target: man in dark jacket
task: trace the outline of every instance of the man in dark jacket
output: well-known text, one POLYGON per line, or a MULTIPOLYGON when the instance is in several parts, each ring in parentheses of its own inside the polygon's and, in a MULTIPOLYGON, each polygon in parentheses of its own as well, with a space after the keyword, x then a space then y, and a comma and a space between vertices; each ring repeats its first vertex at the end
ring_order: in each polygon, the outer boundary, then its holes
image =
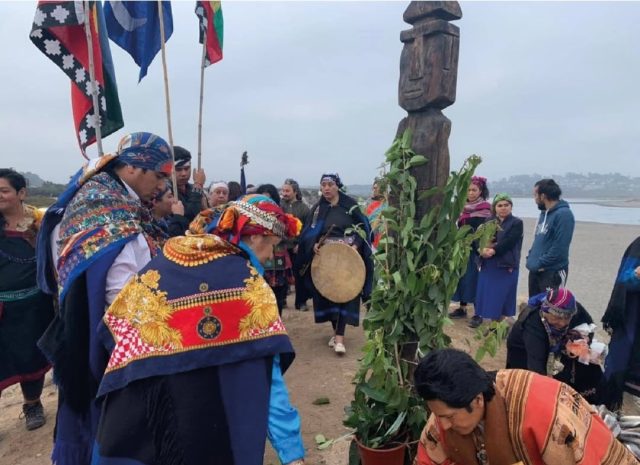
POLYGON ((193 185, 188 182, 191 175, 191 155, 189 151, 182 147, 178 146, 174 146, 176 181, 178 189, 178 200, 184 205, 184 215, 173 214, 172 218, 174 222, 179 222, 182 227, 182 235, 188 228, 189 224, 197 215, 201 211, 208 207, 206 196, 203 191, 203 187, 206 181, 205 171, 202 168, 193 170, 194 180, 193 185))
MULTIPOLYGON (((281 199, 280 206, 285 212, 293 215, 297 218, 304 224, 309 214, 310 210, 302 199, 302 194, 299 185, 295 180, 288 178, 284 182, 281 188, 280 195, 281 199)), ((297 266, 298 260, 296 260, 297 248, 297 239, 288 242, 287 246, 291 259, 294 264, 295 292, 295 309, 303 311, 308 311, 307 301, 311 296, 305 287, 301 276, 299 267, 297 266)))
POLYGON ((565 287, 568 273, 569 257, 569 249, 575 226, 575 220, 568 203, 560 198, 562 192, 558 184, 552 179, 542 179, 534 185, 534 200, 542 212, 536 226, 534 239, 526 260, 526 266, 529 271, 528 288, 530 297, 545 292, 547 288, 565 287))

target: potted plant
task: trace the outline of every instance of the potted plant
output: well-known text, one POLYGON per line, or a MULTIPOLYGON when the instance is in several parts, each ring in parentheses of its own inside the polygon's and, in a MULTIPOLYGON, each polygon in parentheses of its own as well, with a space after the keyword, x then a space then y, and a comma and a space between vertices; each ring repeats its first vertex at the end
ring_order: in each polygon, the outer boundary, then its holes
POLYGON ((428 162, 426 158, 411 151, 411 133, 407 130, 386 153, 386 172, 383 179, 393 203, 381 213, 385 231, 376 254, 376 285, 373 291, 369 310, 363 322, 367 338, 360 367, 355 377, 355 391, 353 400, 347 410, 345 425, 353 428, 359 455, 355 453, 356 446, 352 444, 349 465, 362 461, 363 465, 379 463, 394 465, 388 451, 397 447, 400 451, 395 463, 401 465, 411 460, 427 415, 424 404, 413 389, 413 372, 419 358, 430 350, 447 346, 451 341, 442 329, 448 320, 448 305, 469 257, 469 249, 477 234, 470 234, 468 227, 457 228, 456 221, 464 206, 467 188, 481 157, 473 156, 466 160, 460 171, 452 173, 446 185, 427 190, 421 199, 416 198, 416 181, 410 172, 411 168, 428 162), (415 218, 416 202, 430 196, 437 196, 443 200, 423 218, 415 218), (370 449, 382 451, 386 456, 383 462, 367 462, 370 449))

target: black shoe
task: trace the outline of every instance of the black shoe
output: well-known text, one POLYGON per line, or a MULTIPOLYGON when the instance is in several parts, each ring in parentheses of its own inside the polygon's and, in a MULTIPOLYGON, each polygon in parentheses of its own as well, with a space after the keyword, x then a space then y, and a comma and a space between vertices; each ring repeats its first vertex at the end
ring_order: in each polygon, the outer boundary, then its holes
POLYGON ((460 307, 449 313, 449 318, 453 319, 457 319, 466 318, 467 314, 466 313, 466 309, 460 307))
POLYGON ((483 318, 477 315, 474 315, 471 319, 468 325, 469 327, 474 328, 478 328, 483 322, 483 318))
POLYGON ((46 422, 43 407, 40 401, 28 404, 23 404, 23 412, 26 422, 26 430, 33 430, 42 427, 46 422))

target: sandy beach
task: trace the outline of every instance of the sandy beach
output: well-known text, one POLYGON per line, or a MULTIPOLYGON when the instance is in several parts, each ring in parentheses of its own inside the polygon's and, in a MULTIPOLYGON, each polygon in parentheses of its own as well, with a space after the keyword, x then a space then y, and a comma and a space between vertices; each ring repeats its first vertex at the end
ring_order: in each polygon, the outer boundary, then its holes
MULTIPOLYGON (((325 345, 331 334, 330 325, 314 325, 312 312, 299 312, 292 310, 292 301, 290 295, 289 306, 283 315, 297 354, 292 367, 285 375, 293 402, 300 410, 308 464, 343 465, 347 462, 348 441, 340 441, 330 448, 321 451, 317 449, 314 438, 318 433, 330 438, 336 438, 348 432, 342 424, 344 409, 351 399, 353 388, 351 382, 357 368, 364 337, 362 328, 348 327, 346 341, 348 353, 340 359, 325 345), (313 405, 313 400, 326 396, 331 402, 327 405, 313 405)), ((628 244, 640 234, 639 227, 588 223, 577 223, 571 248, 568 286, 598 322, 606 307, 621 256, 628 244)), ((21 397, 18 385, 4 391, 0 400, 0 462, 4 465, 48 465, 49 461, 57 394, 49 376, 43 398, 48 421, 44 428, 28 433, 24 428, 24 420, 20 419, 21 397)), ((527 293, 527 273, 524 267, 524 258, 531 244, 535 220, 526 218, 522 265, 519 280, 519 297, 525 300, 527 293)), ((462 321, 458 321, 446 331, 454 338, 454 346, 467 350, 474 333, 462 321)), ((495 359, 486 358, 482 364, 489 370, 504 367, 504 348, 495 359)), ((268 445, 264 465, 280 463, 268 445)))

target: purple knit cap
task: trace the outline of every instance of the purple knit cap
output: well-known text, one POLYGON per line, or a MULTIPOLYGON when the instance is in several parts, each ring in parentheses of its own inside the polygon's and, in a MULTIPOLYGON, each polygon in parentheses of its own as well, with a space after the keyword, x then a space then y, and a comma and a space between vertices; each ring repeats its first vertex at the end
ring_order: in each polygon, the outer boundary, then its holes
POLYGON ((558 289, 549 289, 546 294, 546 296, 542 302, 541 307, 543 312, 552 314, 559 317, 566 318, 571 318, 577 311, 577 306, 575 297, 567 288, 560 288, 558 289))

